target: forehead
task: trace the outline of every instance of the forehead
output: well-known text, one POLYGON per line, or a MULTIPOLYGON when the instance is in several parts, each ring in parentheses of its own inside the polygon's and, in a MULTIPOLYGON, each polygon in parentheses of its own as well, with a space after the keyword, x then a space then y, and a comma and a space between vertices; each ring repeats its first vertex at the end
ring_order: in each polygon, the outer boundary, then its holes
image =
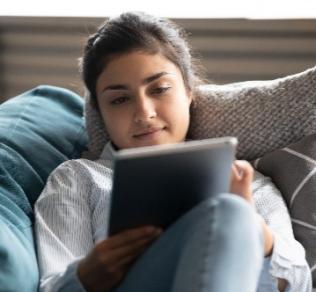
POLYGON ((138 52, 133 52, 114 57, 109 61, 100 75, 98 79, 97 85, 98 87, 98 83, 107 84, 122 82, 126 83, 143 79, 149 76, 163 71, 173 73, 165 76, 171 77, 170 76, 182 78, 181 72, 177 66, 172 62, 160 54, 150 54, 136 51, 138 52))

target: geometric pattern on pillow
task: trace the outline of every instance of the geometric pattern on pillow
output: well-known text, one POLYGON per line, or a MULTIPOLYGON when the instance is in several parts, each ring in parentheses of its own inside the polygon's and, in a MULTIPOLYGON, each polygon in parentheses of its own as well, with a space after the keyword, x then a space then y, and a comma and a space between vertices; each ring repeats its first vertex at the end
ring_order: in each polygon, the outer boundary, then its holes
POLYGON ((281 192, 285 200, 288 207, 293 225, 293 229, 295 237, 304 247, 306 251, 306 257, 311 269, 313 278, 313 286, 316 286, 316 133, 303 138, 298 142, 290 145, 282 149, 274 151, 265 155, 261 158, 256 160, 254 165, 257 170, 270 177, 281 192))
MULTIPOLYGON (((316 66, 303 72, 274 80, 262 81, 252 81, 221 85, 207 84, 197 88, 194 102, 192 103, 191 110, 190 126, 187 138, 195 140, 227 136, 234 136, 238 138, 237 158, 251 160, 258 158, 271 151, 282 148, 314 132, 316 128, 316 66)), ((85 109, 86 126, 89 138, 89 153, 85 156, 89 158, 98 158, 109 138, 99 113, 91 101, 87 91, 85 109)))

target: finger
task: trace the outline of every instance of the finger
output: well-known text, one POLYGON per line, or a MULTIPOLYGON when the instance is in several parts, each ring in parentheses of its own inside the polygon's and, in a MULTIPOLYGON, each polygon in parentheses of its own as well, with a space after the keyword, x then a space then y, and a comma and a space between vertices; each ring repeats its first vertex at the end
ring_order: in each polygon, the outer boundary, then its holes
POLYGON ((252 180, 253 174, 253 169, 250 163, 244 160, 237 160, 234 162, 234 166, 237 172, 238 177, 243 180, 250 181, 248 180, 252 180))
POLYGON ((136 254, 149 246, 157 237, 157 235, 149 238, 145 238, 141 240, 134 242, 129 245, 124 246, 119 248, 113 249, 110 252, 106 251, 105 257, 105 261, 108 263, 114 263, 128 256, 136 254))
POLYGON ((136 252, 125 257, 117 261, 114 265, 115 269, 125 269, 135 262, 139 256, 145 252, 148 247, 149 246, 144 246, 144 247, 136 252))
POLYGON ((131 268, 133 264, 134 264, 137 259, 136 255, 135 257, 130 257, 128 260, 127 259, 125 264, 124 265, 122 261, 122 264, 115 266, 113 266, 113 269, 114 275, 118 275, 116 277, 117 282, 119 282, 124 278, 131 268))
POLYGON ((113 249, 128 245, 130 245, 132 242, 141 240, 145 238, 151 238, 151 237, 161 233, 162 229, 157 227, 151 226, 143 226, 145 227, 141 227, 127 230, 115 235, 108 238, 107 240, 103 241, 104 245, 109 249, 113 248, 113 249))
POLYGON ((234 170, 235 171, 237 176, 241 178, 243 175, 245 167, 244 161, 239 160, 235 160, 233 164, 234 170))
POLYGON ((241 178, 239 172, 239 171, 236 164, 235 165, 235 161, 232 165, 231 170, 231 182, 236 180, 240 180, 241 178))
POLYGON ((143 252, 136 255, 132 260, 128 261, 126 261, 126 263, 119 266, 118 269, 120 269, 124 274, 128 272, 138 259, 144 251, 143 252))
MULTIPOLYGON (((116 263, 115 266, 116 269, 121 269, 133 263, 138 257, 141 253, 141 252, 138 252, 136 253, 123 258, 116 263)), ((142 251, 142 252, 146 250, 145 249, 145 247, 142 251)))
POLYGON ((155 237, 147 238, 141 239, 143 240, 138 241, 126 246, 114 249, 111 250, 111 255, 110 253, 108 257, 111 261, 111 259, 120 260, 120 259, 130 255, 133 255, 141 251, 149 246, 157 237, 156 235, 155 237))
POLYGON ((115 274, 120 274, 123 276, 127 273, 130 268, 141 254, 143 254, 147 248, 147 246, 144 246, 142 249, 119 260, 116 260, 111 266, 115 274))
POLYGON ((135 262, 149 247, 148 245, 146 246, 144 246, 144 247, 133 254, 130 255, 124 258, 119 261, 117 261, 117 263, 115 267, 116 269, 125 271, 126 273, 135 262))

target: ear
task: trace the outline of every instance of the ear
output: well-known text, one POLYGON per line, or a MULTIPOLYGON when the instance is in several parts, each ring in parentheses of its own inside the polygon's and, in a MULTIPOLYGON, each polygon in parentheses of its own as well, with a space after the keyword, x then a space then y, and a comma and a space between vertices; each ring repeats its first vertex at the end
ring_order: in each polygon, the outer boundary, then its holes
POLYGON ((190 108, 192 105, 193 100, 194 102, 194 95, 192 90, 191 90, 189 91, 188 92, 189 106, 190 108))
POLYGON ((192 90, 187 89, 186 92, 187 92, 187 96, 189 100, 189 105, 190 107, 193 100, 194 95, 192 90))

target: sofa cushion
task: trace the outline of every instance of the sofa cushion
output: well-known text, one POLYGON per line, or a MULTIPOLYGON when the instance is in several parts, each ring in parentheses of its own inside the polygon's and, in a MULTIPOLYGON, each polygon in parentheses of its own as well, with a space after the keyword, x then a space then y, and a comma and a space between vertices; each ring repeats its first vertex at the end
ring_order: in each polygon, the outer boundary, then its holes
POLYGON ((316 67, 310 69, 300 73, 269 81, 251 81, 225 85, 207 85, 200 87, 192 112, 192 120, 189 131, 190 139, 202 139, 211 137, 234 136, 238 138, 239 143, 237 153, 237 158, 250 160, 258 158, 266 153, 286 146, 298 140, 307 135, 314 133, 316 128, 316 67))
POLYGON ((316 129, 315 128, 315 134, 310 135, 297 142, 290 145, 282 149, 274 151, 265 155, 254 163, 256 169, 271 178, 280 190, 284 198, 289 209, 292 221, 294 234, 296 238, 304 247, 306 251, 306 258, 312 270, 313 282, 313 286, 316 287, 316 217, 315 215, 316 207, 316 129))
POLYGON ((66 160, 80 157, 81 152, 85 149, 87 141, 82 115, 83 109, 83 103, 82 98, 70 91, 60 88, 49 86, 40 86, 7 101, 0 105, 0 236, 0 275, 1 291, 37 291, 38 281, 38 270, 34 246, 32 225, 33 221, 33 205, 44 186, 48 175, 61 163, 66 160))

